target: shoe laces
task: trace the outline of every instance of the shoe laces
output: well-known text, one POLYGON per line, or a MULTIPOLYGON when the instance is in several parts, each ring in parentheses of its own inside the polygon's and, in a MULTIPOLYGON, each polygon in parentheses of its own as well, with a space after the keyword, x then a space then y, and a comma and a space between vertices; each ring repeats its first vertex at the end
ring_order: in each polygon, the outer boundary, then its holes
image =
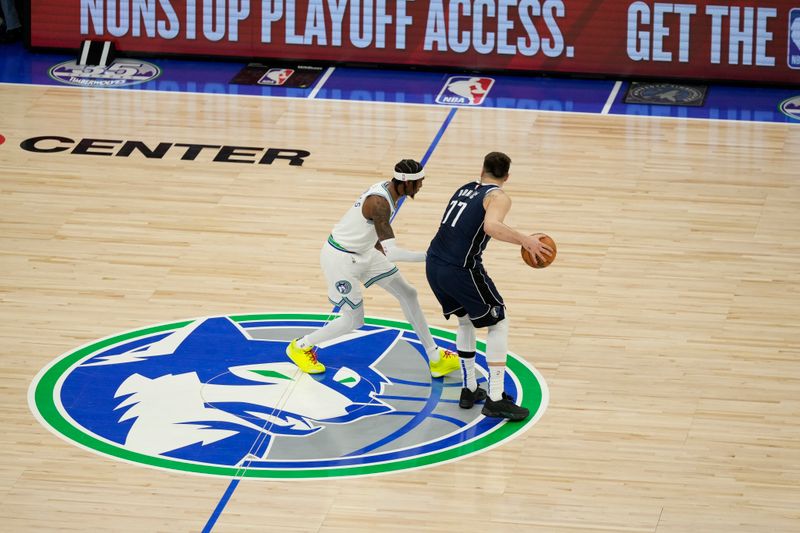
POLYGON ((310 361, 314 364, 318 363, 317 354, 317 348, 318 347, 314 346, 309 348, 305 351, 306 355, 310 361))
POLYGON ((449 358, 458 357, 457 353, 454 352, 447 349, 443 349, 441 356, 443 358, 449 358))

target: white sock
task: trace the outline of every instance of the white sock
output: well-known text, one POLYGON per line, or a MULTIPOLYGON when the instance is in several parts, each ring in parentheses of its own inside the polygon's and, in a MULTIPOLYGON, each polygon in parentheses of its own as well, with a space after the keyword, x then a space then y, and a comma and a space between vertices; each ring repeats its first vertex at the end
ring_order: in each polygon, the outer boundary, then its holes
POLYGON ((462 373, 462 382, 464 387, 470 389, 473 393, 478 388, 475 371, 475 363, 474 356, 476 349, 476 334, 475 329, 468 315, 457 316, 458 324, 456 343, 457 348, 460 357, 462 373), (470 357, 463 357, 464 353, 472 356, 470 357))
POLYGON ((475 370, 475 361, 474 356, 468 358, 460 357, 461 368, 462 372, 462 379, 463 387, 467 388, 474 393, 478 388, 475 370))
POLYGON ((502 398, 502 394, 504 390, 504 379, 506 364, 508 329, 508 320, 504 319, 496 324, 488 327, 488 331, 486 347, 486 355, 489 372, 489 386, 488 395, 492 401, 498 401, 502 398))
POLYGON ((489 386, 488 395, 492 401, 497 401, 501 400, 504 389, 504 385, 505 365, 489 365, 489 386))

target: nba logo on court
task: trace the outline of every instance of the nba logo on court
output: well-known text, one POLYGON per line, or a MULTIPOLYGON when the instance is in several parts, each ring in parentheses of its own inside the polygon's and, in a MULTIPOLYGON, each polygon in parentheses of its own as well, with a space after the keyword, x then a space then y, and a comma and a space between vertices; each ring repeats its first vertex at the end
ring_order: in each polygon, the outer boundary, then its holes
POLYGON ((452 76, 447 81, 437 96, 436 103, 448 105, 459 105, 474 106, 481 105, 484 101, 494 83, 494 79, 486 77, 452 76))
POLYGON ((262 76, 258 83, 265 85, 283 85, 295 71, 293 69, 271 68, 262 76))
POLYGON ((795 69, 800 69, 800 8, 790 9, 789 20, 788 67, 795 69))

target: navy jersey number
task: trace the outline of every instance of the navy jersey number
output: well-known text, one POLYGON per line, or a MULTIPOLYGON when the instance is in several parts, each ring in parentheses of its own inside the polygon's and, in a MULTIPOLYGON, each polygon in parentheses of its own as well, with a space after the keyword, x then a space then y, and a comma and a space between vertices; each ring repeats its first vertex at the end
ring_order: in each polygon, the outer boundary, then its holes
POLYGON ((441 224, 446 224, 449 217, 456 207, 458 207, 458 210, 454 218, 450 224, 454 228, 458 220, 467 204, 466 202, 456 201, 454 200, 450 202, 449 207, 444 216, 441 224))

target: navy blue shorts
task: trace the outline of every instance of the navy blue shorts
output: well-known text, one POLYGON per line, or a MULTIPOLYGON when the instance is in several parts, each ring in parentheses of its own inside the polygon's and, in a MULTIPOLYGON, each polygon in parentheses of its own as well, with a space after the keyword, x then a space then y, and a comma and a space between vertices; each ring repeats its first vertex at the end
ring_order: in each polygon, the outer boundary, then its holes
POLYGON ((445 317, 449 319, 451 315, 461 316, 468 315, 474 326, 478 328, 494 325, 505 318, 505 312, 503 300, 492 281, 486 273, 482 265, 475 269, 470 270, 447 263, 434 256, 428 255, 426 262, 426 275, 432 291, 441 305, 445 317))

